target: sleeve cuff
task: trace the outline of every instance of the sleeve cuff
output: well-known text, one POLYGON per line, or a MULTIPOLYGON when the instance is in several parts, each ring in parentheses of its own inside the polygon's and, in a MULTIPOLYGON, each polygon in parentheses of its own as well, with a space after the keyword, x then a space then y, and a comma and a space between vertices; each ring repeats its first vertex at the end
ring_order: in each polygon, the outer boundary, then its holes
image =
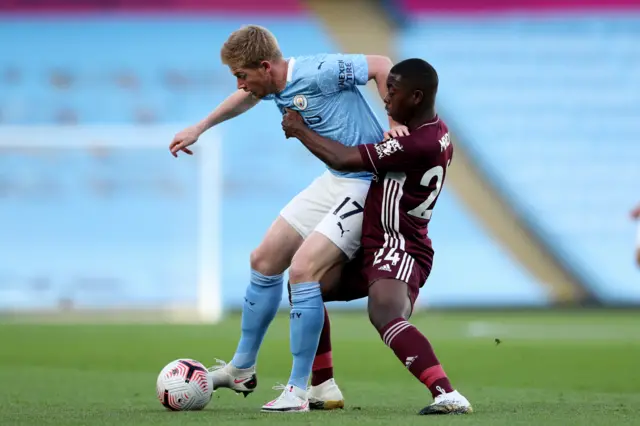
POLYGON ((367 144, 357 145, 364 164, 367 171, 371 171, 377 174, 378 172, 375 164, 369 147, 373 145, 367 144))

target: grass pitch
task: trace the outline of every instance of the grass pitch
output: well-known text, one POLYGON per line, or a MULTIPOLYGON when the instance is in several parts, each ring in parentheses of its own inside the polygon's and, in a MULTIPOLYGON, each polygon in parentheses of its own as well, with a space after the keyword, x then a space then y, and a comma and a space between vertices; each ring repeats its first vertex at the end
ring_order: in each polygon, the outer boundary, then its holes
POLYGON ((432 398, 385 346, 362 313, 332 314, 333 348, 336 378, 346 397, 346 409, 337 411, 287 414, 259 413, 260 406, 277 395, 270 387, 278 382, 286 382, 291 363, 288 339, 288 316, 280 313, 268 334, 259 356, 259 389, 246 399, 227 390, 216 391, 210 405, 202 412, 168 412, 155 398, 155 378, 167 361, 188 356, 210 365, 215 357, 229 360, 239 337, 239 316, 233 315, 217 326, 138 325, 40 325, 4 323, 0 327, 0 425, 137 425, 269 425, 274 424, 335 425, 528 425, 640 425, 640 312, 595 311, 559 313, 430 313, 417 315, 411 320, 431 339, 454 385, 471 400, 476 413, 469 416, 425 417, 415 415, 432 398))

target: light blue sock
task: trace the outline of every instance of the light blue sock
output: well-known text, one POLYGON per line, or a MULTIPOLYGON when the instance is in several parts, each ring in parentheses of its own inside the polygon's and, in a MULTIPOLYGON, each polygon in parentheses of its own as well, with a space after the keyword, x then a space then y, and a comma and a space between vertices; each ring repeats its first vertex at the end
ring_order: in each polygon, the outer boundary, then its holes
POLYGON ((291 285, 292 305, 290 316, 290 345, 293 358, 293 363, 291 375, 288 384, 293 385, 302 389, 306 389, 324 323, 324 306, 319 282, 311 282, 291 285))
POLYGON ((255 365, 259 349, 268 328, 276 314, 282 298, 283 286, 283 275, 265 276, 256 271, 252 270, 250 284, 246 291, 242 314, 241 331, 241 337, 231 364, 237 368, 248 368, 255 365))

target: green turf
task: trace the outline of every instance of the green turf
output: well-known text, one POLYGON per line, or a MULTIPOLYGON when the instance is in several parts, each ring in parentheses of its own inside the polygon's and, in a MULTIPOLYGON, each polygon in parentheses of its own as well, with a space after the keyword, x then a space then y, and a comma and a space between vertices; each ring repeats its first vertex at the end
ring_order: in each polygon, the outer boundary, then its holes
POLYGON ((417 315, 412 321, 431 338, 454 385, 472 401, 476 412, 469 416, 429 417, 416 416, 417 411, 430 402, 430 395, 381 342, 363 314, 334 314, 332 323, 336 377, 346 397, 347 409, 334 412, 314 412, 302 414, 264 414, 259 412, 260 406, 278 394, 270 386, 287 380, 291 359, 288 349, 288 324, 286 315, 280 315, 267 336, 259 360, 259 389, 246 399, 226 390, 216 392, 210 405, 202 412, 175 413, 166 411, 155 398, 155 376, 168 361, 181 357, 191 357, 210 364, 216 356, 228 360, 233 353, 239 333, 239 317, 234 316, 217 326, 98 325, 44 325, 0 324, 0 425, 182 425, 296 424, 367 425, 467 424, 480 425, 640 425, 640 313, 603 311, 574 313, 437 313, 417 315))

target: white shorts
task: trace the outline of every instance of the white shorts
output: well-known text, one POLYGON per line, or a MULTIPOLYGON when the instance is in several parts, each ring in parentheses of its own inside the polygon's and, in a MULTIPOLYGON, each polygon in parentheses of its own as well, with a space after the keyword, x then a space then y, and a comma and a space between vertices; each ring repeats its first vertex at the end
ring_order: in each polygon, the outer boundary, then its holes
POLYGON ((312 182, 309 186, 293 198, 282 210, 280 214, 303 238, 307 238, 313 231, 319 232, 327 237, 351 259, 360 246, 364 205, 371 181, 339 177, 327 171, 312 182))

